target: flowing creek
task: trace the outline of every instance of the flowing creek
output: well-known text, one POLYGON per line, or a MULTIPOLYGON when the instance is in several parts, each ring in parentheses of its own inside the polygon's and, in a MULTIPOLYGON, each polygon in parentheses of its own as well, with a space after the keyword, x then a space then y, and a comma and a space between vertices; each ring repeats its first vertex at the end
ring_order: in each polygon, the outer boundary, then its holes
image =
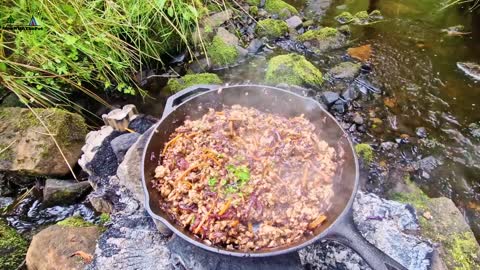
MULTIPOLYGON (((384 119, 381 127, 370 127, 360 141, 367 143, 374 141, 396 141, 405 134, 415 137, 417 127, 424 127, 428 135, 424 143, 407 144, 402 147, 403 159, 408 160, 431 156, 440 164, 427 177, 417 176, 414 180, 430 197, 442 196, 451 197, 463 211, 478 239, 480 234, 480 138, 475 138, 468 127, 473 123, 480 123, 480 85, 457 68, 456 62, 471 62, 480 63, 480 15, 478 10, 476 16, 454 7, 443 11, 441 1, 431 0, 334 0, 321 21, 321 25, 339 27, 334 17, 344 11, 355 13, 362 10, 381 10, 385 20, 368 26, 351 26, 352 34, 348 48, 371 44, 373 51, 371 61, 372 71, 368 76, 369 82, 383 92, 366 101, 363 108, 366 112, 375 110, 376 117, 384 119), (465 32, 473 32, 464 36, 449 36, 440 30, 457 25, 465 25, 465 32)), ((30 198, 22 202, 14 213, 8 217, 9 223, 24 233, 43 225, 55 222, 76 213, 92 221, 98 220, 87 203, 43 209, 37 200, 30 198)), ((262 83, 267 59, 272 55, 254 57, 237 67, 216 72, 228 83, 262 83)), ((161 117, 166 94, 151 86, 150 99, 134 101, 141 112, 161 117)), ((307 57, 324 72, 339 62, 345 61, 346 47, 320 56, 307 57)), ((301 10, 306 9, 305 2, 300 0, 287 1, 301 10)), ((278 47, 273 54, 283 52, 278 47)))

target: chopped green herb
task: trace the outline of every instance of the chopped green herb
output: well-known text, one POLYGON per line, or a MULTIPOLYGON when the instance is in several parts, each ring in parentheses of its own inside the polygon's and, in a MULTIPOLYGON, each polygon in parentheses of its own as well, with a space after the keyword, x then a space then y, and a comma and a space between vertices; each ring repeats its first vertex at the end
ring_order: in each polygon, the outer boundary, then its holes
POLYGON ((228 185, 225 190, 226 193, 235 193, 239 190, 238 189, 237 187, 232 185, 228 185))
POLYGON ((224 158, 225 157, 224 154, 220 153, 216 155, 218 156, 216 157, 220 158, 224 158))
POLYGON ((209 177, 208 184, 210 187, 214 187, 217 183, 218 182, 217 178, 213 177, 211 177, 210 179, 209 177))
POLYGON ((193 225, 195 221, 195 216, 192 216, 191 221, 190 219, 190 224, 192 224, 193 225))

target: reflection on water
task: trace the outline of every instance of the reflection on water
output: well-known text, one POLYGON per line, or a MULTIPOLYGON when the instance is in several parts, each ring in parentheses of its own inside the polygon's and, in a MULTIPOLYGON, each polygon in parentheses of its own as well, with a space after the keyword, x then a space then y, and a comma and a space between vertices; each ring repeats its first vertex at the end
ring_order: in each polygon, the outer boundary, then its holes
POLYGON ((480 122, 480 83, 474 81, 457 69, 456 62, 480 62, 480 15, 478 11, 473 14, 459 8, 442 9, 442 1, 432 0, 340 0, 334 2, 322 24, 335 25, 334 16, 345 10, 354 13, 363 10, 379 9, 385 17, 384 22, 364 27, 353 27, 353 37, 357 39, 351 46, 371 44, 374 49, 372 61, 374 67, 373 78, 384 90, 386 95, 396 101, 397 106, 393 108, 385 108, 385 113, 396 120, 396 129, 390 128, 377 135, 386 140, 390 140, 404 133, 414 135, 415 127, 426 127, 430 139, 436 142, 435 147, 422 149, 424 153, 433 155, 444 162, 429 179, 419 179, 426 192, 433 196, 447 196, 455 200, 458 206, 463 207, 478 237, 480 233, 479 223, 474 221, 480 219, 480 214, 467 205, 478 205, 480 198, 480 144, 478 139, 472 137, 467 128, 470 123, 480 122), (464 25, 464 31, 473 34, 462 36, 449 36, 440 30, 457 25, 464 25))

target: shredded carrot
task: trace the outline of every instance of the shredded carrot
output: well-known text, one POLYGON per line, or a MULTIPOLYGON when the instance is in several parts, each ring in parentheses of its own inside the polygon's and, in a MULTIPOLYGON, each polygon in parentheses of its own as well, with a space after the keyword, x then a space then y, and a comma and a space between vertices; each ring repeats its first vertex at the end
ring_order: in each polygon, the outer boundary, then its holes
POLYGON ((323 223, 327 218, 326 216, 322 214, 310 223, 308 225, 308 229, 311 230, 315 229, 317 227, 323 223))
POLYGON ((190 188, 194 187, 193 186, 191 183, 185 180, 181 182, 183 183, 189 187, 190 188))
POLYGON ((194 231, 195 234, 197 234, 200 230, 204 223, 206 222, 214 207, 212 207, 208 212, 206 215, 207 216, 204 216, 202 220, 194 231))
POLYGON ((176 180, 176 182, 182 181, 184 177, 185 177, 192 171, 200 167, 202 167, 206 164, 204 163, 199 163, 201 164, 197 164, 192 166, 182 173, 176 180))
POLYGON ((180 134, 176 136, 176 137, 172 139, 168 142, 166 144, 162 153, 162 155, 166 155, 165 154, 168 148, 174 144, 182 135, 183 134, 180 134))
POLYGON ((185 136, 188 138, 189 139, 190 139, 197 135, 201 133, 202 132, 193 132, 185 136))
POLYGON ((209 153, 208 155, 207 153, 207 157, 208 157, 214 161, 218 166, 221 166, 221 163, 219 161, 213 154, 209 153))
POLYGON ((214 112, 218 115, 224 115, 224 112, 223 111, 214 112))
POLYGON ((235 135, 235 133, 233 127, 233 121, 229 121, 229 124, 230 134, 233 138, 235 135))
POLYGON ((230 225, 231 227, 235 227, 239 224, 239 220, 233 220, 231 224, 230 225))
POLYGON ((230 197, 225 204, 223 206, 218 213, 218 215, 222 215, 227 211, 231 204, 232 200, 230 197))
POLYGON ((253 234, 253 226, 251 222, 248 223, 248 228, 249 232, 252 232, 253 234))
POLYGON ((243 119, 239 118, 231 117, 233 118, 229 118, 228 121, 243 121, 243 119))

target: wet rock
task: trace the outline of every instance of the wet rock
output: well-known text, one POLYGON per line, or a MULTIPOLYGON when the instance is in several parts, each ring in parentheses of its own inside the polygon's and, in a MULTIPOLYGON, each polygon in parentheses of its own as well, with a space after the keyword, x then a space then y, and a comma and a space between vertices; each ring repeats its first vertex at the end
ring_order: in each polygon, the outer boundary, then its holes
POLYGON ((21 236, 13 229, 8 226, 3 220, 0 220, 0 269, 18 269, 24 260, 28 245, 27 241, 21 236))
POLYGON ((96 190, 88 195, 88 199, 92 206, 97 212, 104 213, 112 213, 113 209, 113 203, 111 202, 118 201, 118 196, 113 192, 102 187, 96 190))
POLYGON ((302 263, 306 269, 341 269, 362 270, 371 269, 368 265, 359 255, 349 248, 332 241, 324 241, 309 246, 299 252, 302 263))
POLYGON ((25 174, 40 175, 61 176, 70 173, 68 165, 72 167, 75 165, 81 153, 81 149, 87 132, 87 127, 84 120, 80 115, 72 113, 59 109, 34 109, 34 113, 28 109, 18 108, 0 108, 0 128, 1 132, 0 141, 0 149, 2 149, 0 156, 0 171, 19 172, 25 174), (62 150, 66 160, 63 158, 54 141, 48 132, 52 134, 62 150), (42 120, 48 128, 48 131, 45 128, 38 118, 42 120))
POLYGON ((125 154, 128 149, 134 144, 140 135, 139 133, 126 133, 128 134, 123 134, 117 137, 110 142, 111 146, 116 157, 118 162, 122 162, 125 154))
POLYGON ((253 39, 250 43, 248 47, 247 48, 248 52, 252 54, 255 54, 260 51, 260 49, 264 46, 264 42, 260 39, 253 39))
POLYGON ((480 81, 480 65, 475 63, 469 62, 458 62, 456 66, 466 74, 471 77, 475 80, 480 81))
POLYGON ((418 137, 421 138, 426 138, 427 136, 427 132, 425 128, 423 127, 420 127, 416 128, 415 132, 418 137))
POLYGON ((67 180, 47 179, 43 191, 43 201, 44 205, 48 206, 55 205, 66 205, 74 203, 82 197, 90 190, 91 186, 88 181, 79 182, 72 180, 67 180))
POLYGON ((380 144, 380 148, 385 151, 388 151, 393 149, 398 148, 398 144, 393 142, 383 142, 380 144))
POLYGON ((331 110, 340 114, 344 114, 347 110, 348 106, 347 102, 341 99, 339 99, 331 106, 331 110))
POLYGON ((321 98, 322 102, 329 107, 333 105, 340 97, 337 93, 329 91, 326 91, 322 93, 321 98))
POLYGON ((152 116, 146 115, 138 115, 135 119, 131 121, 128 128, 138 133, 142 134, 151 127, 151 126, 159 121, 159 119, 152 116))
POLYGON ((256 26, 255 31, 259 36, 265 37, 264 36, 270 39, 276 39, 280 37, 285 35, 288 31, 288 26, 286 22, 280 20, 271 19, 267 19, 258 21, 256 26))
MULTIPOLYGON (((104 138, 104 139, 101 143, 101 145, 96 147, 96 150, 90 162, 85 165, 86 171, 87 173, 96 175, 106 177, 114 175, 118 166, 118 162, 115 154, 112 148, 110 143, 113 139, 122 134, 120 131, 113 131, 111 134, 104 138)), ((95 188, 97 186, 91 185, 95 188)), ((96 140, 91 143, 97 142, 96 140)))
POLYGON ((352 119, 353 122, 358 125, 362 125, 364 124, 364 120, 362 116, 358 113, 355 113, 352 119))
POLYGON ((358 99, 360 97, 360 93, 353 87, 349 87, 342 93, 342 97, 347 101, 350 101, 358 99))
POLYGON ((3 209, 7 207, 13 203, 14 202, 14 198, 12 197, 0 197, 0 209, 3 209))
POLYGON ((310 87, 319 87, 323 82, 323 77, 320 71, 302 55, 294 54, 288 54, 286 55, 281 55, 273 57, 269 60, 265 77, 265 81, 269 84, 275 85, 281 83, 285 83, 290 85, 294 85, 310 87))
POLYGON ((353 80, 360 72, 361 64, 357 63, 347 62, 343 62, 336 66, 331 69, 328 73, 336 79, 340 79, 353 80))
POLYGON ((309 18, 314 18, 318 20, 325 15, 326 12, 330 6, 332 2, 332 0, 311 0, 307 2, 307 6, 305 9, 306 16, 309 18))
MULTIPOLYGON (((298 14, 298 12, 294 7, 282 0, 265 0, 264 3, 265 3, 264 7, 265 11, 266 11, 274 17, 275 16, 280 18, 281 19, 286 19, 294 15, 298 14)), ((256 5, 261 7, 261 4, 263 0, 248 0, 248 3, 252 5, 256 5)))
POLYGON ((101 232, 100 228, 94 225, 86 227, 52 225, 33 236, 32 241, 28 249, 26 258, 26 262, 28 269, 44 270, 57 269, 84 269, 89 262, 74 254, 79 251, 84 252, 87 257, 94 253, 96 241, 101 232))
POLYGON ((201 23, 204 27, 204 28, 208 28, 212 29, 217 27, 221 25, 232 18, 232 11, 228 9, 227 9, 204 18, 201 23))
POLYGON ((302 27, 302 19, 298 16, 293 16, 291 17, 285 21, 287 24, 288 28, 293 29, 298 29, 301 25, 302 27))
POLYGON ((429 179, 432 172, 437 167, 442 164, 442 162, 434 157, 433 156, 429 156, 413 163, 412 165, 414 169, 414 170, 418 170, 421 172, 421 176, 424 178, 429 179))
POLYGON ((474 123, 473 123, 468 126, 469 128, 470 133, 474 138, 479 139, 480 139, 480 124, 474 123))
POLYGON ((346 44, 347 39, 345 35, 336 29, 329 27, 325 27, 323 28, 314 30, 310 30, 298 36, 297 39, 298 41, 303 42, 304 45, 308 47, 314 52, 318 54, 331 50, 338 49, 342 47, 346 44))

